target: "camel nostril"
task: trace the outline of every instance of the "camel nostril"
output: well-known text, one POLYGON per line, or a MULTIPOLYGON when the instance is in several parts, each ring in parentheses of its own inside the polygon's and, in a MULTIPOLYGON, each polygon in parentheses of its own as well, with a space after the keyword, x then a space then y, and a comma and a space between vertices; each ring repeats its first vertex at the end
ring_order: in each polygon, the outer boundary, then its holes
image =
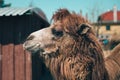
POLYGON ((34 39, 35 36, 31 35, 25 40, 30 40, 34 39))
POLYGON ((25 42, 23 45, 23 47, 27 46, 28 44, 28 42, 25 42))

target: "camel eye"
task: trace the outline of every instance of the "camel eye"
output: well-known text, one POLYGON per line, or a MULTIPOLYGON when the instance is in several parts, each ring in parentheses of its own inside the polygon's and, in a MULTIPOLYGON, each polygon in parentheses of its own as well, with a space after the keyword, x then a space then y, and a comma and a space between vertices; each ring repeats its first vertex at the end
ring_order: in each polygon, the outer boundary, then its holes
POLYGON ((63 31, 58 31, 54 29, 52 29, 52 34, 56 36, 57 37, 62 37, 63 35, 63 31))

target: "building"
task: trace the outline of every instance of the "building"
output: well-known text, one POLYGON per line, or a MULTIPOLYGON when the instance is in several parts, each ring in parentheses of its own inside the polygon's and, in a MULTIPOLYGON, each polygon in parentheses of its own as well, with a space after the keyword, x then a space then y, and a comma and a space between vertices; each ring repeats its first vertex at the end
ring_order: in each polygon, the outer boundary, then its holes
POLYGON ((39 74, 39 70, 37 66, 36 61, 38 61, 38 55, 37 57, 33 56, 31 58, 31 55, 27 53, 30 53, 26 51, 25 51, 22 46, 22 44, 28 35, 33 32, 42 28, 49 26, 49 24, 45 15, 41 9, 33 7, 21 8, 16 8, 8 7, 4 8, 0 8, 0 80, 35 80, 41 80, 35 77, 40 75, 37 74, 39 74), (35 78, 37 79, 32 79, 35 78))
POLYGON ((120 33, 120 10, 117 10, 117 7, 115 6, 114 5, 113 10, 108 11, 102 14, 98 17, 98 22, 94 24, 98 25, 97 26, 97 33, 99 38, 106 39, 111 37, 111 36, 116 34, 116 35, 120 33))

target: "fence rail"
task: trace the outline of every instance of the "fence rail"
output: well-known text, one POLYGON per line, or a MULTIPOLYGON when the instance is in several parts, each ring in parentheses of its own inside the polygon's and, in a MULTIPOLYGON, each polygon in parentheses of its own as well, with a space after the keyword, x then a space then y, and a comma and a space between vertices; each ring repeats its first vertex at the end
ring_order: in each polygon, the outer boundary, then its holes
POLYGON ((0 43, 0 80, 32 80, 31 64, 31 55, 28 53, 30 52, 28 52, 23 49, 22 44, 18 44, 16 45, 12 44, 2 45, 0 43))

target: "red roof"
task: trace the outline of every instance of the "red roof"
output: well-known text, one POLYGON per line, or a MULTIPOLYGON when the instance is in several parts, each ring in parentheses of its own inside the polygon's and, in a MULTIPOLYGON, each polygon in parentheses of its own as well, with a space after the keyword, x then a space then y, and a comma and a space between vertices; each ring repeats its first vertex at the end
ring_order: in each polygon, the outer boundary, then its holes
MULTIPOLYGON (((109 11, 107 12, 102 14, 101 17, 102 21, 113 21, 113 11, 109 11)), ((117 11, 117 21, 120 21, 120 11, 117 11)))

